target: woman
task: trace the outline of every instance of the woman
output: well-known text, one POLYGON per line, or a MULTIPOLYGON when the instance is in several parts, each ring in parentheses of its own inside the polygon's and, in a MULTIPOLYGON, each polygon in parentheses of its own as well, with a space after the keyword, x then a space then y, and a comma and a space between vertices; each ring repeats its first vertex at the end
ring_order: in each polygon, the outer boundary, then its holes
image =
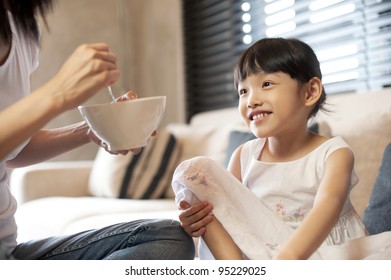
MULTIPOLYGON (((38 65, 38 50, 40 30, 36 19, 39 13, 45 20, 45 16, 52 6, 52 0, 8 0, 3 0, 0 6, 0 123, 7 129, 1 129, 0 136, 0 244, 5 252, 4 258, 29 259, 192 259, 194 255, 194 246, 191 238, 187 236, 177 222, 170 220, 147 220, 118 224, 101 229, 88 231, 68 236, 54 237, 17 244, 17 228, 14 216, 16 209, 16 202, 9 190, 7 167, 19 167, 43 161, 93 141, 102 147, 106 147, 88 128, 84 122, 57 129, 47 130, 41 129, 47 122, 58 115, 83 103, 103 88, 115 83, 120 75, 116 62, 117 58, 109 49, 108 45, 102 43, 83 45, 77 48, 54 77, 30 95, 30 75, 38 65)), ((119 99, 135 98, 134 94, 130 93, 119 99)), ((129 151, 109 151, 113 153, 125 153, 129 151)))

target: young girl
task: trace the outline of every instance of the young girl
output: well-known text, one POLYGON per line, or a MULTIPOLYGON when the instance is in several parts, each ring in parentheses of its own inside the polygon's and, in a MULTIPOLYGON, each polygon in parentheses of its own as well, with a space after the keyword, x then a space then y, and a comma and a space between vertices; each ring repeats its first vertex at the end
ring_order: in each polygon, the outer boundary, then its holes
POLYGON ((310 132, 307 127, 308 120, 322 108, 326 98, 321 80, 322 76, 316 55, 308 45, 296 39, 261 39, 250 47, 240 58, 234 72, 239 101, 238 108, 246 124, 257 138, 242 145, 233 153, 228 168, 229 172, 213 161, 204 157, 200 157, 186 161, 179 165, 174 176, 173 185, 178 203, 193 205, 179 216, 185 230, 189 233, 198 231, 203 237, 200 242, 200 258, 233 259, 251 258, 256 259, 362 258, 378 251, 386 244, 391 245, 389 237, 374 245, 371 238, 359 239, 367 234, 365 228, 349 199, 349 193, 358 180, 353 172, 354 157, 348 145, 341 137, 327 138, 310 132), (213 215, 207 215, 210 205, 198 201, 205 201, 213 205, 213 215), (362 250, 349 250, 360 245, 362 250), (345 242, 355 239, 351 244, 345 242), (344 244, 344 246, 330 246, 344 244))

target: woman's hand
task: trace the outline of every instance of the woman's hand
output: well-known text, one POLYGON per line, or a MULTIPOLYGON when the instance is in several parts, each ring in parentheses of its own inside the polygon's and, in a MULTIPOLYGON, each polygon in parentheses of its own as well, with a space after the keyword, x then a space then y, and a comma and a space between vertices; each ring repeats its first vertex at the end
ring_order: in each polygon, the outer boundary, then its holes
POLYGON ((44 86, 58 102, 59 110, 64 111, 71 109, 83 103, 95 94, 101 89, 115 83, 118 79, 120 74, 117 65, 117 56, 110 51, 108 45, 103 43, 97 43, 95 44, 84 44, 77 48, 64 64, 56 76, 52 79, 44 86))
POLYGON ((183 210, 179 216, 179 219, 183 228, 190 236, 195 237, 199 237, 204 234, 206 229, 205 226, 211 222, 215 218, 212 214, 213 207, 207 202, 201 202, 192 206, 190 206, 186 201, 181 201, 179 205, 181 210, 183 210))
MULTIPOLYGON (((138 148, 127 150, 110 150, 107 144, 99 138, 93 133, 91 129, 88 129, 87 135, 90 139, 93 142, 99 146, 103 147, 105 150, 111 154, 119 154, 126 155, 129 151, 135 154, 139 153, 142 149, 143 148, 138 148)), ((116 99, 115 102, 122 102, 132 100, 137 98, 137 94, 133 91, 129 91, 116 99)), ((155 136, 157 135, 157 131, 154 131, 151 136, 155 136)))

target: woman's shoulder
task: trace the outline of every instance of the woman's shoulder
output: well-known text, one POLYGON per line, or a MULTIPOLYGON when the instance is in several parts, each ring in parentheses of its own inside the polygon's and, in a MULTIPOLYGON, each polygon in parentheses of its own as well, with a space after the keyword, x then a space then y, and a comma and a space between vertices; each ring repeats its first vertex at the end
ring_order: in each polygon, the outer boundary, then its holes
MULTIPOLYGON (((9 11, 10 24, 13 35, 12 42, 12 48, 14 48, 20 58, 27 62, 30 67, 30 72, 33 72, 38 66, 39 41, 35 41, 32 37, 26 36, 22 33, 20 29, 17 28, 12 14, 9 11)), ((41 35, 41 30, 39 27, 39 38, 41 35)))

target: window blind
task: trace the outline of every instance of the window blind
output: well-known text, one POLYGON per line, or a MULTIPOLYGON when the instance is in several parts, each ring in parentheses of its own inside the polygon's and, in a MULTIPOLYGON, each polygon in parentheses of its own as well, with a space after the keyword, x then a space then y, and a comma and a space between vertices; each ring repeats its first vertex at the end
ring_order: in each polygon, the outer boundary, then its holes
POLYGON ((391 85, 391 1, 386 0, 248 0, 183 0, 184 16, 187 108, 188 120, 194 114, 205 111, 237 105, 237 95, 234 91, 232 69, 240 53, 257 40, 264 37, 296 37, 308 43, 315 51, 321 64, 324 84, 327 94, 335 94, 345 92, 361 92, 380 89, 391 85))
POLYGON ((195 1, 187 0, 183 0, 184 18, 185 57, 186 69, 186 92, 187 116, 189 120, 192 115, 204 111, 232 106, 236 104, 236 98, 233 93, 232 70, 235 58, 240 52, 240 48, 243 44, 241 41, 241 15, 240 2, 236 0, 199 0, 195 1))

